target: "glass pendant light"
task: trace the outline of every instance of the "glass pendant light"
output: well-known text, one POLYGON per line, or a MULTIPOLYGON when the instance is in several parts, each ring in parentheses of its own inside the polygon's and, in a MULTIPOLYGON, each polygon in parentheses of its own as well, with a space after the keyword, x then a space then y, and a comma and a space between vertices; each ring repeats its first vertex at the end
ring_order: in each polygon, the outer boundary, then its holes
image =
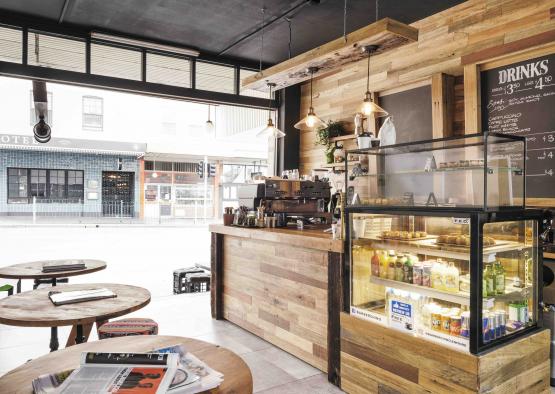
POLYGON ((376 117, 380 117, 387 116, 388 112, 373 102, 369 88, 370 64, 370 55, 378 49, 378 45, 367 45, 362 48, 363 52, 367 54, 367 87, 361 110, 362 113, 367 116, 369 115, 373 115, 376 117))
POLYGON ((212 135, 214 131, 214 125, 212 121, 210 119, 210 105, 208 105, 208 119, 205 124, 205 129, 207 133, 207 134, 212 135))
POLYGON ((309 110, 307 116, 302 119, 294 125, 295 128, 300 129, 304 126, 303 125, 310 129, 323 126, 324 122, 315 114, 312 102, 313 102, 313 74, 318 71, 318 67, 310 67, 306 70, 311 74, 310 85, 310 105, 309 110))
POLYGON ((268 107, 269 116, 267 125, 260 131, 255 135, 258 136, 265 135, 272 136, 277 139, 285 136, 286 134, 275 126, 272 119, 271 109, 272 89, 277 85, 274 83, 268 83, 267 85, 269 88, 269 109, 268 107))

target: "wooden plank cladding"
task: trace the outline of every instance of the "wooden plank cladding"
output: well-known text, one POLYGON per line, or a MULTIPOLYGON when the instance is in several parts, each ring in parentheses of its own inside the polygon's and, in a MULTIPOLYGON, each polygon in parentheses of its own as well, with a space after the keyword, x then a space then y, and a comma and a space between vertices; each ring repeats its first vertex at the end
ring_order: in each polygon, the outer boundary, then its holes
MULTIPOLYGON (((478 87, 470 68, 465 71, 462 61, 481 59, 485 56, 500 56, 509 50, 523 50, 522 45, 547 45, 544 40, 549 40, 555 30, 554 8, 555 0, 471 0, 411 24, 419 32, 418 41, 372 56, 370 64, 370 89, 377 93, 392 89, 399 89, 434 77, 433 90, 443 94, 444 98, 434 95, 438 106, 434 111, 442 117, 434 120, 433 137, 443 136, 464 134, 462 127, 469 133, 479 131, 480 126, 476 120, 480 113, 479 103, 473 98, 478 96, 478 87), (449 79, 439 79, 442 74, 455 76, 454 89, 455 112, 453 116, 442 111, 453 101, 449 79), (466 97, 462 97, 463 92, 460 88, 463 74, 469 78, 464 81, 466 97), (465 104, 468 113, 464 124, 465 104)), ((314 96, 313 106, 318 116, 325 120, 341 120, 346 122, 351 133, 354 114, 360 109, 366 87, 366 61, 360 61, 339 67, 331 75, 315 78, 313 85, 314 96)), ((323 148, 314 146, 315 132, 307 129, 300 132, 300 172, 305 174, 325 161, 323 148)), ((304 83, 301 88, 301 113, 306 113, 310 104, 308 83, 304 83)), ((355 140, 345 142, 346 148, 355 148, 355 140)))
POLYGON ((233 236, 224 236, 223 247, 223 317, 287 351, 323 371, 327 371, 328 290, 328 252, 292 246, 288 244, 263 241, 233 236))
POLYGON ((243 80, 242 84, 244 88, 266 91, 268 82, 275 83, 278 90, 310 79, 311 75, 307 70, 308 67, 318 67, 315 76, 328 74, 341 66, 358 61, 366 56, 360 49, 366 45, 378 45, 377 54, 403 45, 407 43, 417 41, 419 31, 415 28, 389 18, 385 18, 347 35, 339 38, 267 69, 243 80))
POLYGON ((341 318, 341 388, 348 393, 459 393, 549 393, 550 368, 549 363, 549 350, 550 336, 548 330, 542 330, 507 345, 478 356, 454 350, 342 313, 341 318))

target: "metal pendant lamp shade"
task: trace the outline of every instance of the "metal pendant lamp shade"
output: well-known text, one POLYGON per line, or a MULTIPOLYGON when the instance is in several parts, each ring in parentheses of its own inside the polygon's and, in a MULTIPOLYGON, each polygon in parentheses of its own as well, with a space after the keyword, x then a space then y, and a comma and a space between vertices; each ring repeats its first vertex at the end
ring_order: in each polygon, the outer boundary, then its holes
POLYGON ((388 115, 388 112, 375 103, 373 102, 370 90, 369 89, 370 63, 370 58, 371 54, 375 52, 379 47, 375 45, 369 45, 362 48, 363 52, 367 53, 367 88, 364 99, 362 104, 361 111, 366 116, 372 115, 376 117, 383 117, 388 115))
POLYGON ((214 123, 211 121, 210 116, 210 105, 208 105, 208 119, 205 124, 205 129, 208 135, 211 136, 214 134, 215 128, 214 123))
POLYGON ((302 129, 304 127, 311 129, 317 128, 326 125, 315 113, 314 109, 312 105, 313 95, 312 85, 313 81, 313 74, 318 71, 318 67, 310 67, 306 70, 311 74, 310 85, 310 104, 309 111, 306 117, 305 117, 295 124, 294 127, 298 129, 302 129))
MULTIPOLYGON (((271 136, 275 138, 283 138, 286 134, 275 126, 272 119, 270 105, 268 111, 269 112, 269 116, 267 125, 260 131, 256 135, 257 137, 265 135, 267 136, 271 136)), ((274 83, 268 83, 269 91, 269 99, 272 100, 272 89, 277 85, 274 83)))

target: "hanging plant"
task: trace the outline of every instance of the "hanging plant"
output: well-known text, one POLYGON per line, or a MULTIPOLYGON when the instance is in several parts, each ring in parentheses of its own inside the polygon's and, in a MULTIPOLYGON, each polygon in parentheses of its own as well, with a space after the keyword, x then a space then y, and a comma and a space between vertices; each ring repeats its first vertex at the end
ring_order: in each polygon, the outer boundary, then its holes
POLYGON ((326 158, 326 162, 329 164, 333 163, 334 159, 333 155, 335 148, 330 139, 345 134, 345 129, 342 121, 333 121, 329 120, 324 127, 319 128, 316 132, 316 138, 315 145, 320 145, 324 147, 326 158))

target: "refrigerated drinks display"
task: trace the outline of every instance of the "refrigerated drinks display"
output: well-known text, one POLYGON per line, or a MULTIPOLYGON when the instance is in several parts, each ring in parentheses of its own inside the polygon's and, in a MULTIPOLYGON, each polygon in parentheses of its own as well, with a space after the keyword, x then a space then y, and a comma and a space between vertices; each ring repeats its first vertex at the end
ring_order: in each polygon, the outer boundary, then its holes
MULTIPOLYGON (((483 177, 468 175, 470 184, 458 181, 457 201, 465 203, 458 207, 447 188, 451 181, 445 171, 428 183, 437 197, 437 205, 421 204, 424 186, 409 199, 392 201, 390 188, 399 189, 395 174, 380 180, 371 170, 365 175, 369 178, 376 178, 377 182, 360 181, 348 173, 346 181, 352 203, 346 208, 347 220, 346 250, 348 255, 346 293, 346 306, 351 314, 374 323, 459 350, 476 354, 514 339, 539 328, 541 320, 541 269, 542 261, 539 235, 548 219, 542 210, 522 209, 516 199, 524 200, 505 176, 496 180, 488 179, 488 173, 500 170, 486 168, 483 177), (466 195, 495 185, 496 199, 481 196, 477 205, 467 204, 474 199, 466 195), (489 186, 476 184, 479 178, 489 186), (500 201, 515 204, 501 206, 500 201)), ((407 150, 423 156, 451 157, 444 149, 470 149, 475 153, 480 146, 450 139, 449 148, 440 142, 421 144, 417 147, 403 146, 402 156, 407 150)), ((396 148, 391 147, 385 158, 376 153, 383 148, 355 151, 360 156, 364 154, 386 166, 396 148)), ((503 154, 514 155, 513 142, 518 140, 509 139, 508 149, 495 148, 497 163, 503 154)))

